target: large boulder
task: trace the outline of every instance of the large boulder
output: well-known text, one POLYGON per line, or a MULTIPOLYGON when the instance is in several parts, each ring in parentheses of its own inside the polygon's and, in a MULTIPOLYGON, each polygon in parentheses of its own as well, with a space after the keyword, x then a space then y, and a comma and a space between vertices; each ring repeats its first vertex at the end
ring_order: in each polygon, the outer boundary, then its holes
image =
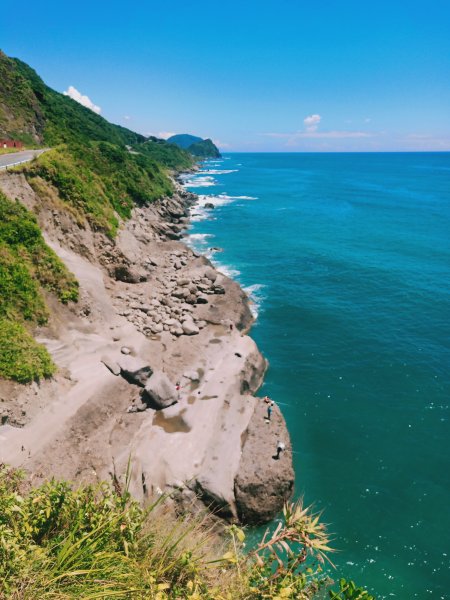
POLYGON ((217 277, 217 271, 213 268, 209 266, 205 269, 204 273, 204 277, 208 279, 209 281, 214 282, 216 281, 217 277))
POLYGON ((178 402, 178 400, 175 386, 162 371, 155 371, 148 381, 143 391, 142 398, 145 403, 151 408, 158 410, 166 408, 178 402))
POLYGON ((101 357, 101 361, 108 369, 113 375, 118 376, 120 375, 121 371, 120 365, 113 358, 106 356, 101 357))
POLYGON ((216 515, 233 522, 237 520, 236 510, 232 491, 230 488, 228 499, 224 495, 224 491, 221 486, 217 487, 217 483, 205 477, 199 477, 196 481, 195 490, 198 496, 207 507, 216 515))
POLYGON ((128 355, 122 355, 118 361, 121 376, 129 382, 129 383, 137 385, 144 388, 146 384, 153 372, 153 370, 146 362, 139 358, 128 355))
POLYGON ((118 264, 113 267, 111 275, 115 280, 127 283, 137 283, 142 282, 147 280, 147 275, 136 268, 125 264, 118 264))
POLYGON ((192 319, 186 319, 182 324, 181 326, 184 333, 184 334, 189 335, 195 335, 199 333, 199 329, 192 319))
POLYGON ((278 407, 275 404, 270 422, 266 422, 267 406, 262 399, 256 407, 247 431, 237 475, 235 479, 235 495, 238 517, 241 522, 247 524, 265 523, 273 519, 281 510, 285 502, 292 497, 294 486, 294 472, 292 462, 292 448, 285 421, 278 407), (278 441, 285 443, 285 450, 278 459, 276 450, 278 441))

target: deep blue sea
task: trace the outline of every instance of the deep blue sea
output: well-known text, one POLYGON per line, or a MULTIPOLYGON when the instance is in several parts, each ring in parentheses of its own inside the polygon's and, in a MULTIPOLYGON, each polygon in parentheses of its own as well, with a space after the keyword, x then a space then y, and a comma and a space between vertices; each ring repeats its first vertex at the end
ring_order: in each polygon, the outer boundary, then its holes
POLYGON ((202 195, 189 232, 191 245, 206 253, 249 291, 258 315, 252 334, 271 366, 260 394, 269 394, 282 406, 295 449, 296 494, 324 511, 323 519, 334 534, 334 546, 340 550, 332 558, 342 573, 374 591, 378 598, 450 599, 450 462, 449 458, 450 342, 450 154, 429 153, 381 154, 257 154, 226 154, 222 160, 205 162, 200 173, 187 179, 189 189, 202 195), (215 210, 202 208, 206 201, 215 204, 215 210))

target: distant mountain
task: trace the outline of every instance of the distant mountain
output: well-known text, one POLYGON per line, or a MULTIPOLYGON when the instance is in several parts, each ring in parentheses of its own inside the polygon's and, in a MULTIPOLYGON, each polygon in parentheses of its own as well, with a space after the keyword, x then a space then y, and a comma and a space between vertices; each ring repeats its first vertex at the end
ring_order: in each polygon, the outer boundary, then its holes
POLYGON ((202 137, 195 136, 188 134, 177 134, 168 138, 166 141, 170 143, 175 144, 180 147, 184 149, 188 149, 192 144, 203 141, 202 137))
POLYGON ((167 139, 167 142, 174 144, 186 150, 193 155, 200 158, 221 157, 220 153, 218 149, 214 144, 211 139, 203 139, 199 137, 188 134, 177 134, 167 139))

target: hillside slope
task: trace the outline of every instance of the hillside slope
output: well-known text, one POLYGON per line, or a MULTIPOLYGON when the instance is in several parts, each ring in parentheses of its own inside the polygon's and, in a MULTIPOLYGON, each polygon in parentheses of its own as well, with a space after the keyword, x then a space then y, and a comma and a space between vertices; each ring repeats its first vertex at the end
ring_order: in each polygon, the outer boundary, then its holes
POLYGON ((20 139, 26 143, 53 145, 70 142, 81 142, 89 140, 106 141, 117 144, 132 144, 145 141, 145 137, 120 126, 112 124, 102 117, 68 97, 48 87, 33 69, 19 59, 8 57, 0 50, 0 136, 4 137, 8 136, 20 139))

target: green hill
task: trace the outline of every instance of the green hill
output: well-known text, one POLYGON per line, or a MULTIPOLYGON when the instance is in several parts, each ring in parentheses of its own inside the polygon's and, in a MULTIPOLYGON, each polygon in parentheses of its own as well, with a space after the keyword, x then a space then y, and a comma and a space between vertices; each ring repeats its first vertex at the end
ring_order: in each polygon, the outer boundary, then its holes
POLYGON ((203 138, 195 136, 188 134, 177 134, 168 138, 167 141, 168 143, 175 144, 181 148, 187 149, 193 144, 197 142, 201 142, 203 138))
POLYGON ((177 170, 182 169, 188 169, 192 167, 194 162, 192 156, 187 152, 181 148, 162 139, 161 139, 152 136, 143 143, 133 146, 134 150, 141 153, 168 168, 177 170))
POLYGON ((201 158, 220 157, 220 153, 218 149, 214 144, 211 139, 203 139, 199 137, 188 134, 177 134, 167 139, 168 143, 176 145, 186 150, 195 157, 201 158))
POLYGON ((218 149, 210 139, 206 139, 199 142, 197 142, 189 146, 187 150, 192 154, 197 157, 202 158, 220 158, 221 155, 218 149))
POLYGON ((68 97, 48 87, 32 68, 18 59, 8 57, 0 50, 0 137, 10 136, 21 140, 25 143, 54 146, 61 143, 91 141, 106 141, 117 144, 133 144, 145 141, 145 137, 120 126, 112 124, 102 117, 68 97))

